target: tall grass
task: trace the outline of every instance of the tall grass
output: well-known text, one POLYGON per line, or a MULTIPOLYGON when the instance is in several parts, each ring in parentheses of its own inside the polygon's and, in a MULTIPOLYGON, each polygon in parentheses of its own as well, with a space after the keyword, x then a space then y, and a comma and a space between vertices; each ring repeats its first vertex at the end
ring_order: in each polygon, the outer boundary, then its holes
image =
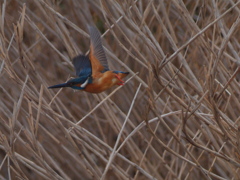
POLYGON ((239 47, 240 1, 232 0, 227 1, 151 0, 129 0, 125 1, 99 0, 60 1, 48 0, 2 0, 0 15, 0 160, 0 179, 158 179, 240 179, 240 121, 239 47), (81 91, 75 91, 69 88, 49 90, 48 86, 64 82, 75 75, 71 59, 79 54, 88 52, 89 46, 88 24, 97 26, 101 34, 111 70, 130 71, 124 86, 115 87, 101 94, 92 94, 81 91))

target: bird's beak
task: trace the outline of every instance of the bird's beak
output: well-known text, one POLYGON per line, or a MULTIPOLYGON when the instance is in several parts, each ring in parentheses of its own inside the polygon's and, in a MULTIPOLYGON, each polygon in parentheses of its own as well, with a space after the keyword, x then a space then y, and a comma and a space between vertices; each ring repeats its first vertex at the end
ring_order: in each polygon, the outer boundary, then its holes
POLYGON ((62 83, 64 84, 59 84, 48 87, 48 89, 55 88, 69 87, 70 86, 66 83, 62 83))
POLYGON ((121 79, 125 77, 130 73, 128 72, 125 72, 117 74, 119 75, 121 79))

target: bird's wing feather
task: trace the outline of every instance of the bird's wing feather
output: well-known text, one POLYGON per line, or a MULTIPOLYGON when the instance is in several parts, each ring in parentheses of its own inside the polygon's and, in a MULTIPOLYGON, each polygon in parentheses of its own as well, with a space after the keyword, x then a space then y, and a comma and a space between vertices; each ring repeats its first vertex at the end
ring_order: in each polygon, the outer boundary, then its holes
POLYGON ((88 57, 87 57, 83 55, 78 55, 80 56, 75 56, 77 57, 73 58, 73 64, 75 68, 76 74, 76 76, 80 76, 78 77, 85 76, 90 76, 92 74, 92 70, 91 63, 88 57))
POLYGON ((108 65, 107 59, 102 45, 101 39, 101 35, 97 28, 93 26, 89 26, 88 28, 89 30, 91 42, 90 47, 89 59, 90 59, 92 66, 92 72, 93 76, 98 73, 100 72, 109 70, 108 65))

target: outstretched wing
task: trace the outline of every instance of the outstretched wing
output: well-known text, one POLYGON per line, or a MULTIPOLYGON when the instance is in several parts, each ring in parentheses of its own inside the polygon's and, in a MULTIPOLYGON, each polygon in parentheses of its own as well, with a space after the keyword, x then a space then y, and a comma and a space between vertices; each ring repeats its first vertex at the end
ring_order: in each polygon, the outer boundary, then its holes
POLYGON ((75 56, 77 57, 73 58, 73 64, 75 68, 76 74, 76 76, 82 77, 83 76, 90 76, 92 74, 92 70, 91 63, 88 57, 87 57, 83 55, 78 55, 80 56, 75 56))
POLYGON ((91 62, 92 68, 92 72, 93 76, 98 73, 100 72, 109 70, 108 65, 107 59, 102 45, 101 39, 101 35, 97 28, 93 26, 88 26, 89 31, 90 35, 91 44, 90 45, 90 49, 89 58, 91 62))

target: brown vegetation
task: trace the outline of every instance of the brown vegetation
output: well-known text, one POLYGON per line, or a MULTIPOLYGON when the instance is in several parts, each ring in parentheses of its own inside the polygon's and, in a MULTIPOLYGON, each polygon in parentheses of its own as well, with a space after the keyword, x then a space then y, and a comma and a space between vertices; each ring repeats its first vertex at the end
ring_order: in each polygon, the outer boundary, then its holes
POLYGON ((222 1, 156 0, 76 0, 1 0, 0 21, 0 161, 0 179, 7 179, 157 179, 240 179, 240 121, 239 47, 240 2, 235 0, 222 1), (124 86, 115 87, 101 94, 92 94, 80 91, 75 91, 69 88, 49 90, 48 86, 64 82, 74 75, 71 59, 81 53, 86 53, 89 49, 89 38, 86 24, 95 24, 103 35, 103 42, 111 69, 131 72, 124 86))

